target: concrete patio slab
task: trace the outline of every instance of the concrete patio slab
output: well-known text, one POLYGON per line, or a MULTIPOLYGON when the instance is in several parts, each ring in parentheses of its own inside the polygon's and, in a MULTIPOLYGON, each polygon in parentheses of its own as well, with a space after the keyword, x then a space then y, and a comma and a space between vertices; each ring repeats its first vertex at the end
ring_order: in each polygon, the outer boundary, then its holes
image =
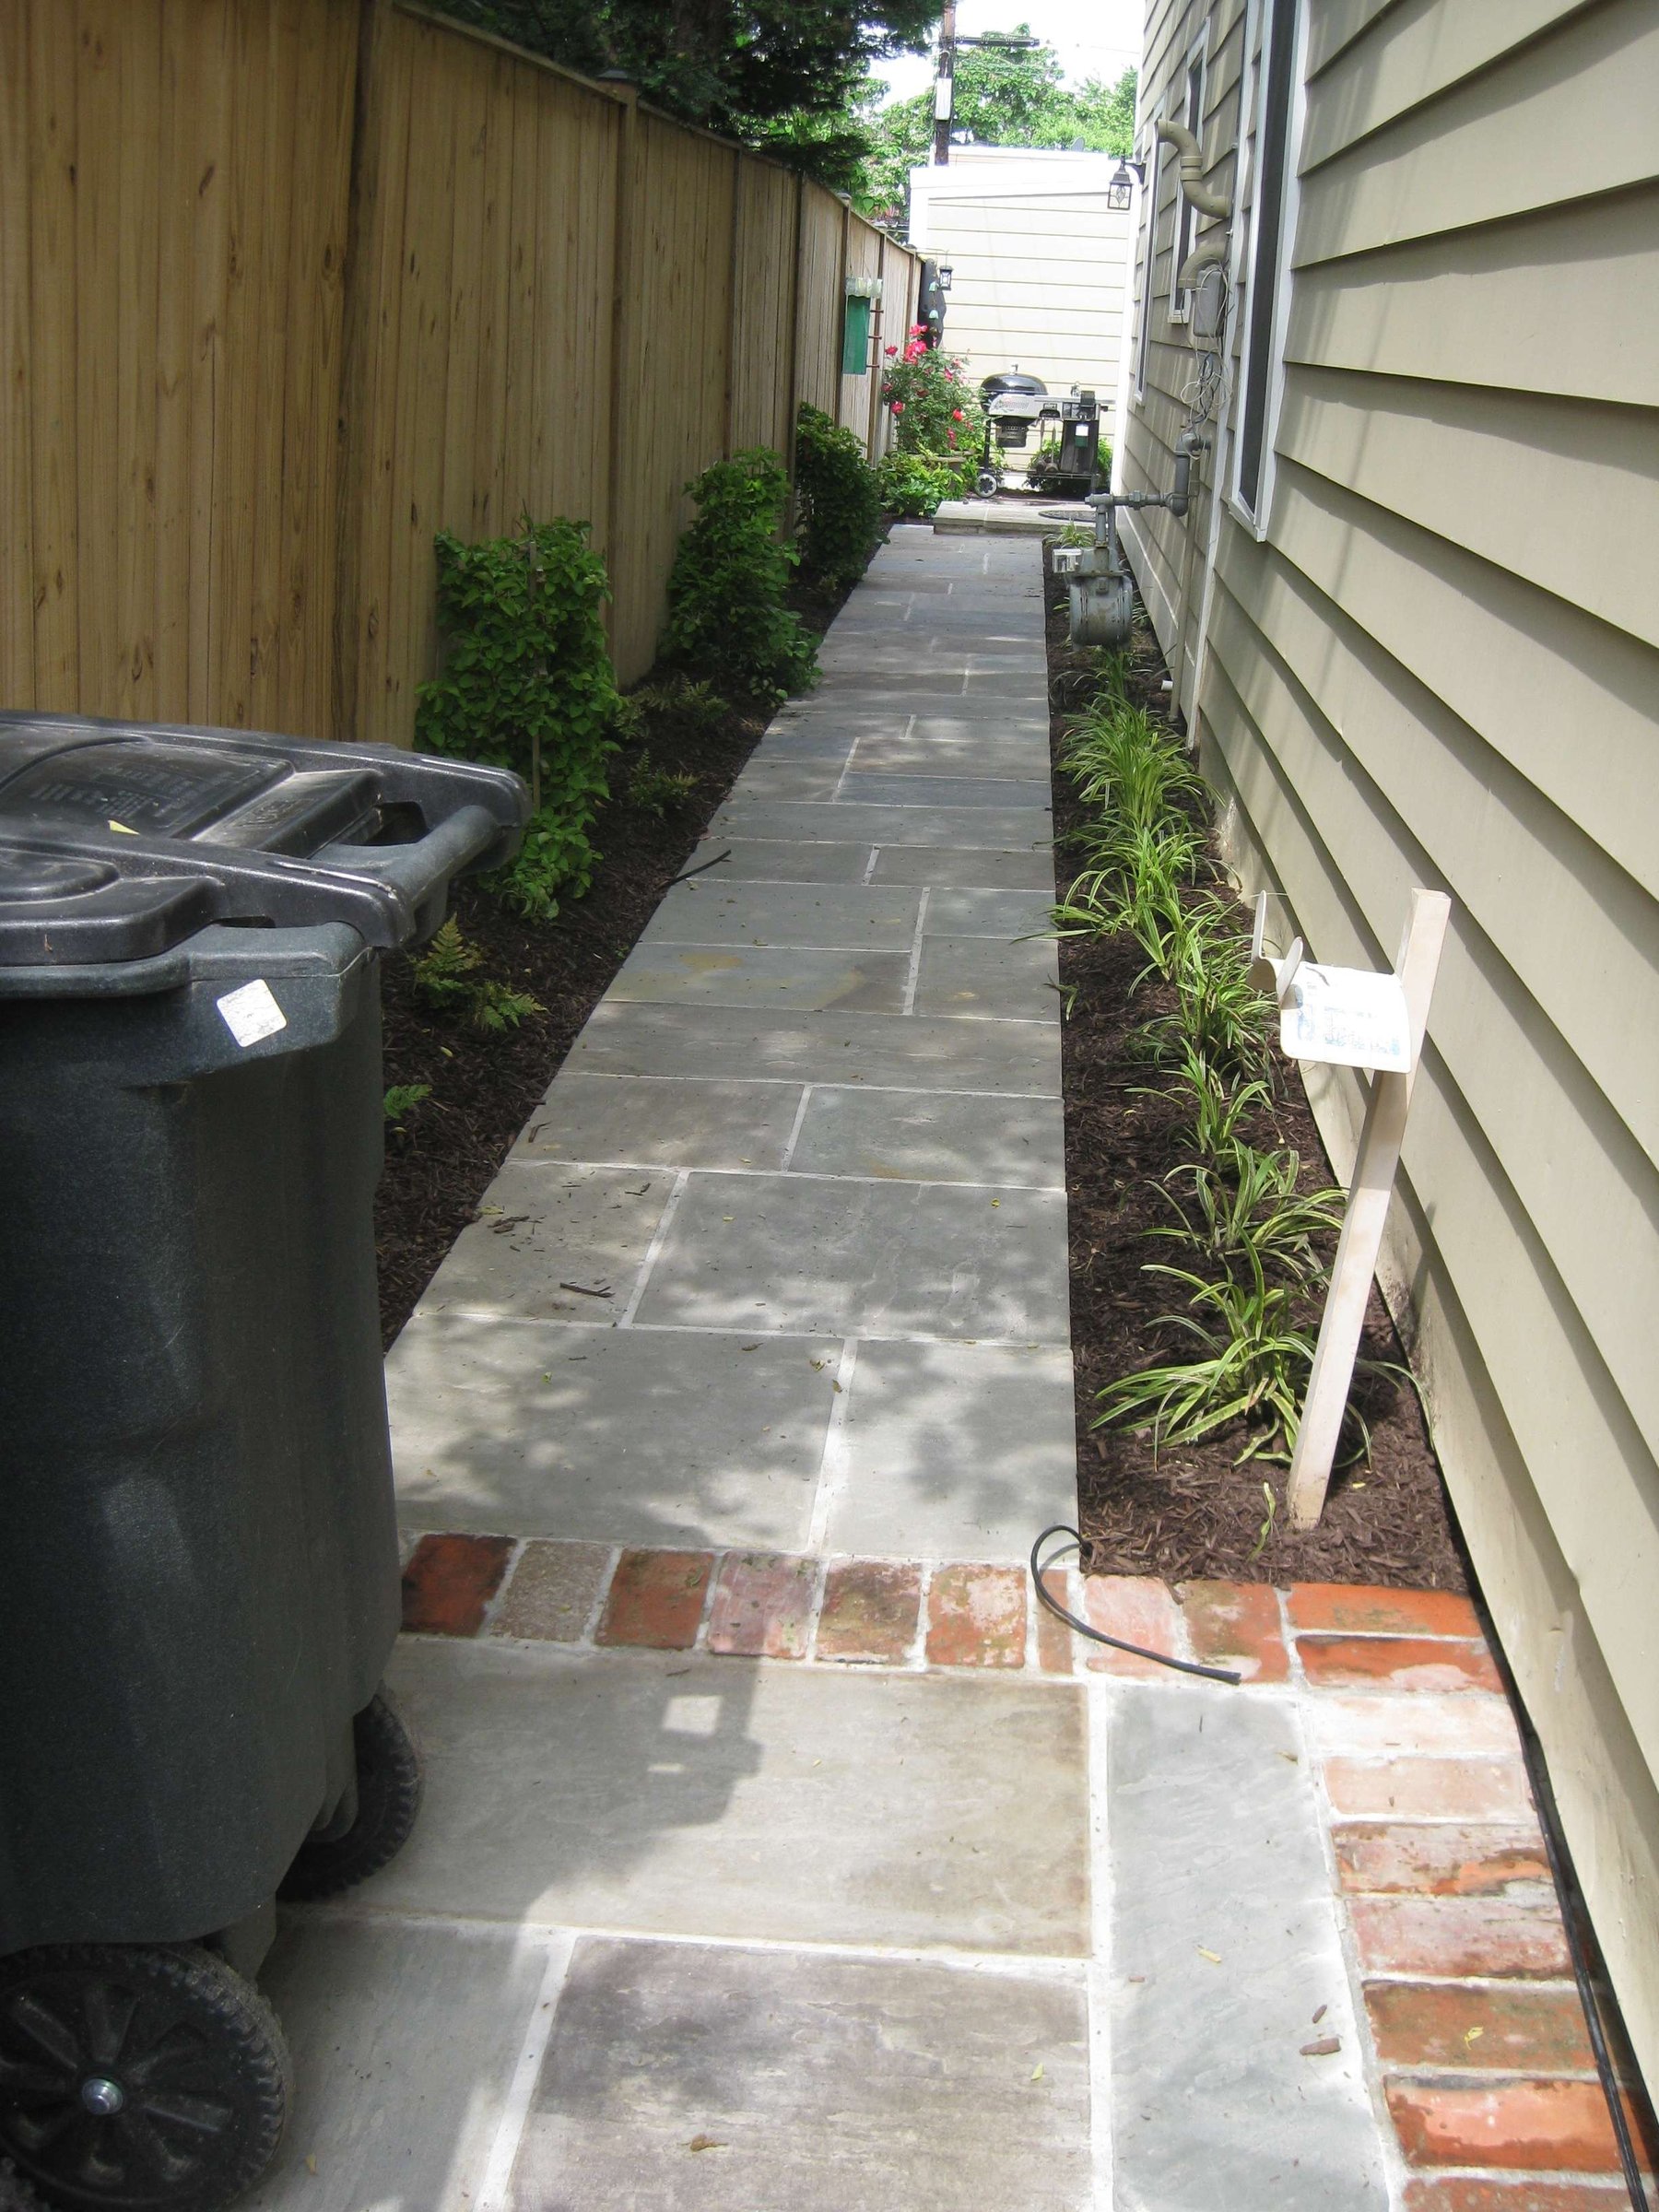
POLYGON ((520 1154, 508 1159, 485 1194, 478 1220, 464 1230, 422 1296, 417 1311, 426 1314, 458 1307, 527 1319, 589 1318, 595 1301, 563 1286, 577 1282, 590 1291, 610 1289, 624 1303, 669 1198, 673 1180, 663 1171, 537 1161, 520 1154))
POLYGON ((1121 1684, 1113 1693, 1107 1821, 1116 1934, 1112 1967, 1112 2127, 1118 2205, 1143 2212, 1195 2212, 1218 2203, 1218 2182, 1230 2212, 1381 2212, 1389 2200, 1304 1745, 1293 1712, 1277 1702, 1196 1686, 1121 1684), (1308 2056, 1302 2046, 1335 2036, 1336 2052, 1308 2056))
POLYGON ((243 2204, 247 2212, 360 2212, 369 2206, 461 2212, 477 2199, 544 1976, 542 1947, 498 1929, 392 1925, 312 1913, 288 1915, 260 1978, 281 2018, 297 2071, 293 2119, 273 2170, 243 2204))
POLYGON ((1071 1521, 1076 1509, 1076 1454, 1069 1349, 921 1344, 861 1342, 851 1382, 827 1529, 830 1552, 1024 1561, 1039 1531, 1056 1520, 1071 1521))
POLYGON ((1053 1189, 1064 1187, 1064 1114, 1058 1100, 1004 1098, 819 1086, 810 1091, 789 1162, 794 1172, 1053 1189))
POLYGON ((821 1337, 744 1336, 569 1325, 495 1324, 456 1313, 411 1322, 388 1359, 387 1381, 400 1518, 406 1528, 575 1538, 639 1545, 732 1543, 792 1549, 806 1545, 832 1407, 840 1344, 821 1337))
POLYGON ((1031 807, 977 806, 951 808, 927 804, 911 806, 778 801, 730 801, 714 817, 708 834, 712 841, 738 837, 781 841, 865 841, 867 845, 893 843, 960 847, 1048 848, 1052 842, 1052 818, 1046 810, 1031 807))
POLYGON ((686 945, 735 944, 746 947, 788 946, 902 951, 908 955, 916 935, 920 902, 918 892, 888 886, 798 887, 786 884, 733 884, 722 869, 670 890, 640 940, 644 944, 669 942, 686 945))
POLYGON ((876 849, 870 880, 878 883, 907 883, 978 888, 1035 888, 1052 898, 1053 887, 1053 857, 1046 844, 1025 850, 963 849, 886 843, 876 849))
POLYGON ((631 1006, 607 1000, 597 1008, 572 1050, 568 1065, 597 1074, 725 1077, 736 1066, 753 1078, 1058 1097, 1061 1086, 1058 1029, 1044 1023, 979 1023, 841 1012, 782 1018, 737 1008, 631 1006))
POLYGON ((1045 888, 1032 892, 979 888, 957 888, 939 887, 931 893, 924 923, 924 938, 935 935, 949 937, 986 936, 1010 941, 1033 937, 1049 931, 1052 911, 1052 894, 1045 888))
POLYGON ((903 1014, 910 994, 910 958, 905 952, 826 950, 798 947, 716 948, 642 940, 617 975, 608 996, 621 1002, 775 1008, 786 1012, 841 1008, 876 1013, 903 1014))
POLYGON ((576 1658, 547 1647, 406 1639, 393 1664, 392 1685, 428 1753, 428 1788, 420 1823, 401 1856, 358 1892, 365 1909, 602 1930, 1077 1957, 1088 1945, 1088 1822, 1079 1688, 941 1675, 877 1674, 712 1659, 679 1653, 576 1658))
POLYGON ((1049 787, 1046 774, 1040 780, 965 776, 943 772, 924 775, 912 770, 878 768, 865 764, 861 753, 855 757, 856 765, 842 775, 835 796, 849 805, 863 802, 887 806, 999 808, 1020 807, 1041 812, 1048 807, 1049 787))
POLYGON ((788 1084, 600 1076, 568 1066, 561 1071, 509 1155, 509 1160, 616 1160, 665 1167, 781 1169, 799 1110, 800 1088, 788 1084))
POLYGON ((928 936, 924 941, 912 1001, 919 1014, 1059 1022, 1061 1009, 1056 944, 1046 938, 1006 943, 987 936, 928 936))
POLYGON ((710 872, 720 881, 756 880, 859 884, 866 880, 872 850, 867 843, 773 841, 726 838, 703 840, 696 846, 687 864, 688 869, 719 862, 710 872))
POLYGON ((1069 1302, 1065 1251, 1065 1199, 1063 1192, 980 1189, 962 1185, 756 1176, 732 1179, 692 1174, 656 1258, 638 1311, 639 1321, 686 1326, 1065 1343, 1069 1302))
POLYGON ((583 1939, 577 1947, 513 2174, 512 2212, 736 2212, 737 2207, 819 2206, 856 2212, 961 2212, 970 2173, 973 2212, 1074 2212, 1086 2193, 1088 2166, 1088 2033, 1081 1983, 1013 1973, 989 1976, 923 1962, 760 1953, 735 1948, 583 1939))

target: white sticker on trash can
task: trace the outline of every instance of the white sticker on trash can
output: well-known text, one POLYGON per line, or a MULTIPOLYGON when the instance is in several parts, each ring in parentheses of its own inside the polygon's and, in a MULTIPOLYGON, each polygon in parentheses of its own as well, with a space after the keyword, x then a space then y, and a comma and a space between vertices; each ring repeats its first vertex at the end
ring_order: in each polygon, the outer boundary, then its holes
POLYGON ((267 982, 259 978, 216 1000, 218 1008, 239 1045, 245 1049, 284 1030, 288 1023, 267 982))

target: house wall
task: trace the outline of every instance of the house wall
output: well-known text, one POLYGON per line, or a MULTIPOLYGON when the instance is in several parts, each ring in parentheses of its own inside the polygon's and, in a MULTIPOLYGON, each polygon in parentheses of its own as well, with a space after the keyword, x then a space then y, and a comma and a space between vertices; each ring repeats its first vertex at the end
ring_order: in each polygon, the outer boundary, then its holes
POLYGON ((910 233, 917 252, 951 266, 944 344, 964 359, 971 382, 1016 365, 1064 396, 1074 383, 1095 390, 1107 415, 1112 412, 1125 308, 1130 215, 1106 206, 1106 182, 1118 165, 1112 157, 964 148, 947 165, 912 171, 910 233))
MULTIPOLYGON (((1646 0, 1515 0, 1500 9, 1435 0, 1323 0, 1305 26, 1299 195, 1272 500, 1261 536, 1207 488, 1230 465, 1226 418, 1190 520, 1132 518, 1131 555, 1208 771, 1225 796, 1225 832, 1245 888, 1278 887, 1319 958, 1389 965, 1413 884, 1449 890, 1453 911, 1382 1273, 1419 1373, 1451 1495, 1518 1685, 1545 1747, 1575 1860, 1643 2067, 1659 2078, 1659 607, 1653 547, 1659 539, 1659 23, 1646 0)), ((1208 32, 1206 144, 1211 182, 1231 185, 1259 32, 1259 0, 1152 0, 1141 129, 1178 100, 1189 47, 1208 32)), ((1153 214, 1147 387, 1122 441, 1124 487, 1167 486, 1192 353, 1167 314, 1174 179, 1163 172, 1153 214)), ((1329 1070, 1313 1100, 1336 1166, 1351 1163, 1360 1100, 1354 1082, 1329 1070)), ((1248 298, 1243 267, 1231 321, 1234 382, 1248 298)))
POLYGON ((797 399, 813 397, 869 435, 872 379, 840 374, 843 269, 878 261, 898 295, 914 291, 916 262, 830 194, 744 150, 640 109, 628 90, 594 84, 394 0, 0 0, 0 347, 8 401, 0 445, 0 697, 7 704, 409 743, 418 688, 436 665, 434 531, 475 538, 512 532, 524 512, 588 520, 610 566, 612 646, 625 681, 653 662, 688 478, 724 453, 759 441, 789 453, 797 399))

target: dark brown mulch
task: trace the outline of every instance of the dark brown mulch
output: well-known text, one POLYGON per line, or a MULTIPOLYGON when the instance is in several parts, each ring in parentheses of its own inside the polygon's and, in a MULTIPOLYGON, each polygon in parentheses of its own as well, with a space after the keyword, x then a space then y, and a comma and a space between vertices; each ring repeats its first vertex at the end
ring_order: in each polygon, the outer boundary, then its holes
MULTIPOLYGON (((1134 1049, 1130 1033, 1172 1002, 1160 986, 1135 983, 1145 960, 1131 938, 1063 940, 1060 951, 1062 990, 1070 1001, 1063 1044, 1081 1529, 1090 1572, 1261 1582, 1326 1581, 1462 1591, 1470 1586, 1462 1547, 1414 1388, 1386 1376, 1362 1385, 1359 1400, 1371 1430, 1370 1460, 1336 1472, 1321 1524, 1303 1535, 1283 1527, 1283 1465, 1238 1460, 1250 1437, 1241 1423, 1197 1444, 1154 1450, 1149 1435, 1093 1427, 1096 1394, 1112 1379, 1180 1355, 1180 1335, 1156 1327, 1159 1316, 1182 1308, 1182 1287, 1143 1271, 1148 1260, 1191 1265, 1181 1250, 1145 1233, 1174 1218, 1159 1183, 1182 1160, 1178 1109, 1155 1091, 1158 1075, 1134 1049), (1265 1543, 1265 1482, 1275 1505, 1265 1543)), ((1281 1066, 1274 1109, 1252 1133, 1252 1141, 1294 1146, 1303 1162, 1302 1188, 1334 1181, 1299 1075, 1281 1066)), ((1055 746, 1086 658, 1068 646, 1064 599, 1051 585, 1048 629, 1055 746)), ((1361 1356, 1404 1367, 1398 1337, 1374 1285, 1361 1356)), ((1159 712, 1164 667, 1147 631, 1135 651, 1136 702, 1159 712)), ((1062 881, 1068 863, 1065 841, 1081 815, 1065 778, 1055 773, 1055 818, 1062 881)))
MULTIPOLYGON (((738 703, 713 731, 678 737, 657 728, 615 755, 607 771, 612 794, 590 834, 602 856, 587 895, 565 901, 551 924, 522 922, 475 884, 457 885, 451 907, 463 935, 487 956, 479 973, 531 994, 545 1010, 513 1030, 486 1036, 457 1017, 434 1009, 414 988, 412 959, 392 955, 383 969, 385 1083, 430 1086, 430 1094, 397 1126, 388 1125, 386 1167, 377 1195, 375 1222, 383 1341, 392 1342, 454 1239, 470 1219, 506 1152, 759 741, 771 710, 738 703), (643 748, 656 770, 694 773, 695 794, 662 818, 628 803, 629 771, 643 748)), ((808 629, 821 635, 845 599, 796 580, 789 601, 808 629)), ((645 681, 654 684, 670 673, 658 668, 645 681)))

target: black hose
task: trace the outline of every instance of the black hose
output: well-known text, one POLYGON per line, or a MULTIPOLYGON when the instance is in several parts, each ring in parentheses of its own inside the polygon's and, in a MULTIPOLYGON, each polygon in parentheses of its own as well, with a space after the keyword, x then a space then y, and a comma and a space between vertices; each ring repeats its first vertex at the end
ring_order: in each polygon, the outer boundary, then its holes
POLYGON ((1579 1889, 1540 1743, 1511 1679, 1509 1686, 1529 1782, 1566 1935, 1574 1978, 1601 2087, 1608 2108, 1632 2212, 1649 2212, 1649 2204, 1583 1943, 1578 1911, 1579 1889))
POLYGON ((1077 1548, 1081 1553, 1082 1542, 1079 1531, 1069 1524, 1054 1524, 1045 1528, 1033 1542, 1030 1560, 1030 1569, 1038 1599, 1048 1610, 1086 1639, 1197 1677, 1239 1686, 1242 1679, 1239 1672, 1184 1660, 1139 1646, 1103 1632, 1069 1612, 1047 1589, 1042 1578, 1047 1567, 1053 1564, 1059 1554, 1045 1561, 1040 1559, 1041 1549, 1052 1535, 1062 1535, 1071 1539, 1071 1544, 1062 1549, 1077 1548))
POLYGON ((684 872, 671 880, 667 888, 672 888, 676 885, 690 879, 712 867, 732 858, 732 852, 730 847, 710 860, 684 872))

